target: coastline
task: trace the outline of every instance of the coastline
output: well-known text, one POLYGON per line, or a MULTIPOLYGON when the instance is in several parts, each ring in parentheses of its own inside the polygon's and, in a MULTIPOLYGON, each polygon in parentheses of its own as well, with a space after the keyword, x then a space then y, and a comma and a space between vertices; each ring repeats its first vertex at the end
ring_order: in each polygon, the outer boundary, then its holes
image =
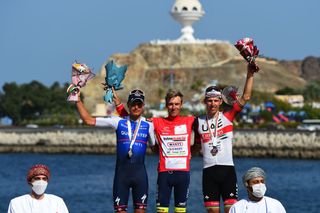
MULTIPOLYGON (((79 154, 115 154, 116 150, 116 138, 113 130, 104 128, 60 129, 43 128, 37 129, 13 128, 15 129, 0 129, 0 153, 39 153, 56 154, 60 153, 79 154)), ((233 153, 235 157, 249 157, 272 158, 318 159, 320 159, 320 132, 276 131, 252 130, 235 130, 234 135, 233 153)), ((150 148, 147 154, 151 154, 150 148)))

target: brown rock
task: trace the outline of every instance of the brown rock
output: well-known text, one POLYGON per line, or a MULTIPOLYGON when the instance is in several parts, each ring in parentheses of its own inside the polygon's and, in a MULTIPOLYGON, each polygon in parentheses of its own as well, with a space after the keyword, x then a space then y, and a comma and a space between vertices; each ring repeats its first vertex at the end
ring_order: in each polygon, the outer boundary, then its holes
MULTIPOLYGON (((109 58, 115 60, 118 65, 128 64, 128 69, 125 80, 123 82, 125 88, 118 92, 121 99, 125 102, 128 92, 134 88, 140 88, 146 92, 146 99, 147 103, 157 106, 164 95, 170 87, 170 78, 173 77, 174 88, 179 89, 184 93, 186 100, 190 100, 192 96, 202 88, 194 89, 196 83, 204 87, 213 80, 217 80, 219 84, 228 85, 234 85, 242 88, 245 80, 247 63, 240 56, 237 50, 230 43, 197 44, 180 44, 162 45, 142 44, 137 48, 128 54, 114 54, 109 58)), ((256 90, 273 92, 285 87, 298 88, 302 88, 306 83, 304 79, 299 76, 299 62, 295 61, 291 63, 264 58, 259 58, 258 61, 261 70, 255 77, 254 89, 256 90)), ((100 83, 104 82, 105 73, 104 68, 103 64, 101 70, 97 75, 82 91, 85 97, 85 104, 94 112, 96 103, 103 103, 102 97, 104 92, 100 83)))

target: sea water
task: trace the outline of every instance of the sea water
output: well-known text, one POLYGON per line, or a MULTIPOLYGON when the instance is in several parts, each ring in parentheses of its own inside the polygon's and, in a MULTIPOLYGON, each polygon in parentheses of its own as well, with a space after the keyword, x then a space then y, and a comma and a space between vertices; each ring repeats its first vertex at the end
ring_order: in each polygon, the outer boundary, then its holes
MULTIPOLYGON (((0 213, 6 212, 11 198, 31 192, 26 180, 26 173, 31 165, 39 163, 45 164, 50 167, 52 176, 47 189, 47 193, 51 193, 59 196, 63 198, 71 213, 113 213, 112 191, 112 187, 115 163, 115 155, 83 155, 61 154, 56 155, 40 154, 0 154, 0 213)), ((267 174, 267 190, 266 195, 277 199, 284 205, 288 213, 302 212, 315 213, 320 211, 319 193, 320 191, 320 161, 314 160, 279 159, 255 158, 235 158, 234 160, 238 178, 239 192, 239 198, 246 196, 246 191, 242 183, 241 178, 244 172, 251 167, 258 166, 264 169, 267 174)), ((188 212, 193 213, 206 212, 203 206, 202 195, 202 157, 193 157, 191 160, 191 171, 190 192, 188 202, 188 212)), ((148 208, 147 212, 151 213, 155 212, 155 201, 158 156, 150 155, 146 157, 146 165, 149 177, 149 191, 148 208)), ((129 204, 129 212, 133 212, 132 207, 132 201, 130 197, 129 204)), ((173 202, 172 197, 170 212, 173 212, 173 202)))

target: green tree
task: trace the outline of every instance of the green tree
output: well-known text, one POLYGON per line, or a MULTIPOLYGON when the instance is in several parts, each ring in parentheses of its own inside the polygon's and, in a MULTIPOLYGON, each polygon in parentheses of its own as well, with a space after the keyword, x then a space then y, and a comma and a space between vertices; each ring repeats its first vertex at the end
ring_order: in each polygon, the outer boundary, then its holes
POLYGON ((19 86, 15 83, 5 83, 3 87, 3 93, 1 96, 1 109, 3 110, 3 114, 13 119, 13 124, 18 124, 21 120, 21 113, 22 105, 21 107, 22 96, 20 92, 19 86))
POLYGON ((305 100, 309 102, 312 101, 320 101, 320 82, 318 81, 310 81, 306 86, 303 91, 303 93, 305 100))
POLYGON ((303 108, 303 109, 307 114, 308 118, 313 119, 319 119, 320 117, 320 109, 313 108, 311 105, 306 104, 303 108))
POLYGON ((272 122, 273 121, 272 118, 273 114, 272 116, 272 112, 265 110, 264 110, 260 112, 260 117, 266 122, 272 122))
POLYGON ((33 81, 27 84, 18 85, 15 83, 6 83, 3 87, 3 92, 0 96, 0 108, 2 115, 6 115, 13 119, 13 125, 20 125, 31 122, 44 125, 61 124, 72 124, 76 123, 78 116, 74 106, 66 101, 67 95, 66 93, 67 85, 60 86, 56 81, 52 86, 48 87, 36 81, 33 81))
POLYGON ((301 94, 303 93, 299 90, 296 90, 292 88, 288 87, 284 87, 286 88, 283 88, 279 90, 276 91, 275 94, 280 95, 296 95, 301 94))
POLYGON ((265 92, 255 91, 252 94, 251 101, 250 99, 250 104, 253 104, 258 105, 267 101, 273 100, 273 94, 265 92))
POLYGON ((39 82, 37 81, 33 81, 28 84, 22 84, 20 88, 20 92, 22 96, 21 106, 22 104, 21 113, 21 118, 24 120, 28 120, 35 119, 43 114, 43 112, 48 106, 48 102, 47 98, 49 94, 48 88, 39 82))
POLYGON ((4 109, 3 110, 3 105, 1 104, 3 101, 3 95, 0 91, 0 118, 5 116, 4 109))
POLYGON ((195 82, 194 80, 190 87, 190 89, 195 91, 197 92, 201 92, 202 87, 203 89, 204 83, 202 80, 196 80, 195 82))

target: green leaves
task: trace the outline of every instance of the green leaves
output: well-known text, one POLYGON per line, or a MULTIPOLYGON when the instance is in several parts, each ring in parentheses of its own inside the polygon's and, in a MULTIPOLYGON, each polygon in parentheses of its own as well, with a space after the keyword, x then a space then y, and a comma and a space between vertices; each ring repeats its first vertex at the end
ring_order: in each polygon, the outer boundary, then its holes
POLYGON ((31 122, 45 125, 62 124, 66 124, 72 120, 71 123, 75 123, 73 120, 77 119, 77 114, 73 105, 66 102, 66 85, 61 86, 56 81, 52 86, 48 87, 37 81, 29 82, 31 83, 18 85, 15 83, 6 83, 3 87, 3 93, 0 93, 0 116, 8 116, 13 119, 13 125, 20 125, 31 122))

